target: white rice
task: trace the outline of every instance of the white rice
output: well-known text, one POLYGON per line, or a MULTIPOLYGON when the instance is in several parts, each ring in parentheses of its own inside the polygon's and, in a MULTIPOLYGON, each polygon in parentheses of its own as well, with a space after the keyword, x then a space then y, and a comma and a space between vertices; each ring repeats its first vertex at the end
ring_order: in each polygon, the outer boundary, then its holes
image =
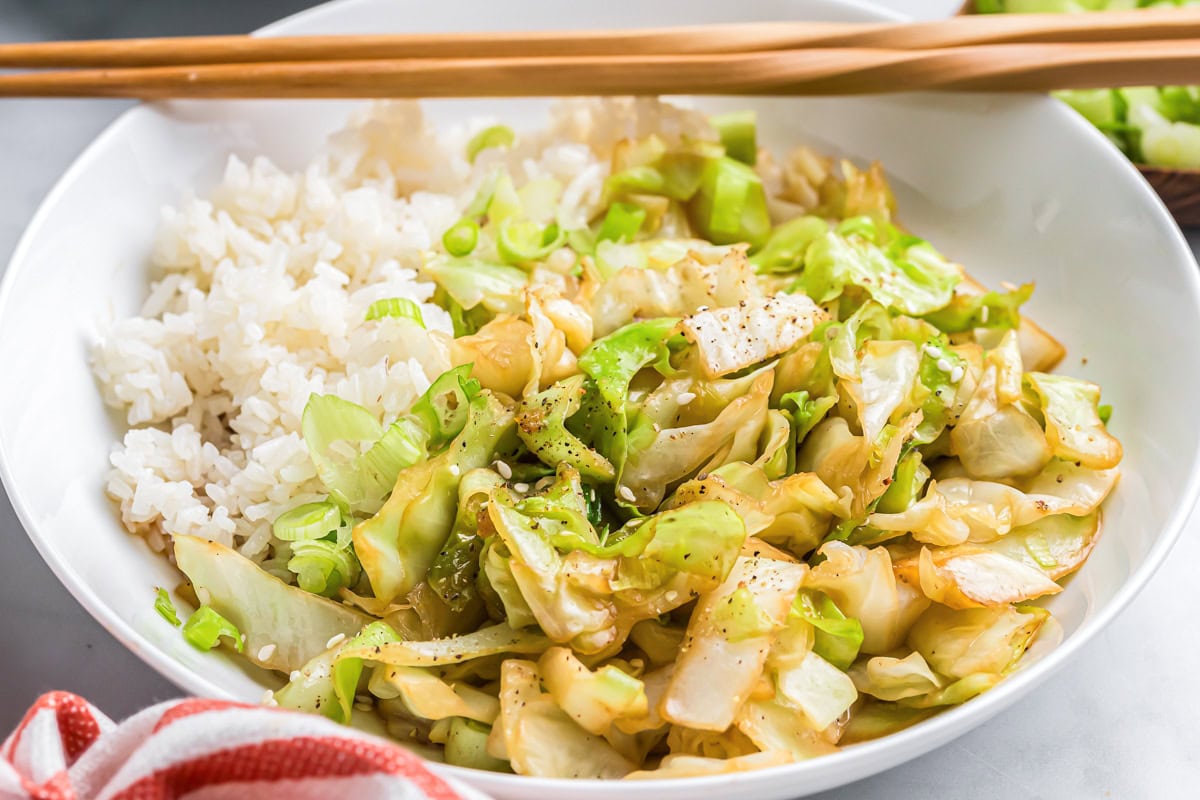
POLYGON ((518 183, 550 176, 564 184, 559 219, 572 226, 597 214, 614 144, 623 138, 656 134, 667 140, 711 136, 705 117, 650 100, 565 100, 555 110, 548 130, 522 136, 512 151, 487 150, 471 165, 465 158, 465 141, 490 120, 442 132, 433 131, 416 103, 377 104, 351 122, 303 172, 288 174, 261 156, 248 163, 231 156, 222 181, 208 199, 193 198, 163 212, 152 268, 153 281, 139 316, 112 323, 94 349, 94 366, 107 404, 124 410, 131 428, 112 453, 106 492, 119 504, 123 523, 162 550, 171 534, 199 535, 237 548, 260 561, 268 555, 274 518, 292 506, 325 496, 299 432, 302 411, 311 393, 333 393, 367 408, 387 423, 404 411, 449 366, 446 341, 451 329, 448 314, 428 302, 435 287, 417 276, 423 257, 458 218, 487 174, 502 163, 518 183), (372 301, 399 296, 421 302, 428 332, 403 319, 363 320, 372 301))

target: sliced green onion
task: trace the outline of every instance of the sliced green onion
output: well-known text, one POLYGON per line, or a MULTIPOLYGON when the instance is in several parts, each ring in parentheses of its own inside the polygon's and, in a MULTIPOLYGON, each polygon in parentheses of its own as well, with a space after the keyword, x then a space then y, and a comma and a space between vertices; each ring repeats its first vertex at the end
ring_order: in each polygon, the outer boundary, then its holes
POLYGON ((515 140, 515 135, 512 129, 504 125, 494 125, 475 134, 467 144, 466 154, 469 161, 473 163, 483 150, 500 147, 511 147, 515 140))
POLYGON ((486 749, 486 744, 491 728, 478 722, 461 717, 454 717, 449 720, 449 728, 444 749, 444 756, 447 763, 458 766, 501 772, 510 772, 509 763, 489 755, 486 749))
POLYGON ((665 187, 665 177, 659 170, 649 166, 637 166, 612 175, 605 180, 604 189, 605 197, 614 197, 632 193, 655 194, 663 194, 665 187))
POLYGON ((420 305, 412 300, 407 298, 394 297, 378 300, 372 303, 367 312, 364 320, 371 321, 387 317, 392 318, 402 318, 412 320, 423 328, 425 327, 420 305))
POLYGON ((745 209, 747 196, 752 182, 742 171, 729 168, 724 168, 717 171, 713 191, 713 198, 709 221, 709 230, 715 234, 735 234, 740 230, 742 216, 745 209))
POLYGON ((508 219, 500 226, 496 244, 498 253, 503 261, 510 264, 528 263, 542 260, 565 242, 566 236, 555 222, 543 228, 528 220, 516 220, 508 219))
POLYGON ((609 208, 597 235, 597 240, 626 241, 632 241, 642 226, 646 218, 646 211, 642 207, 626 203, 617 202, 612 204, 609 208))
POLYGON ((566 231, 558 227, 558 222, 553 222, 541 229, 541 245, 547 253, 551 253, 566 243, 566 231))
POLYGON ((158 588, 154 605, 155 610, 167 621, 177 628, 181 623, 178 617, 176 609, 170 598, 166 589, 162 588, 158 588))
POLYGON ((718 245, 746 242, 756 249, 765 243, 771 233, 771 223, 762 181, 752 168, 731 158, 708 159, 702 174, 699 188, 688 205, 689 220, 701 236, 718 245))
POLYGON ((587 227, 566 232, 566 244, 579 255, 594 255, 596 249, 597 237, 587 227))
POLYGON ((1039 533, 1032 533, 1025 536, 1025 547, 1038 565, 1045 569, 1053 569, 1059 565, 1053 554, 1045 537, 1039 533))
POLYGON ((1108 404, 1103 404, 1098 407, 1098 415, 1103 424, 1107 425, 1111 418, 1113 410, 1112 406, 1108 404))
POLYGON ((479 232, 479 226, 475 221, 468 219, 463 219, 451 227, 443 234, 442 241, 447 252, 452 256, 461 257, 469 255, 476 248, 479 232))
POLYGON ((335 542, 337 547, 342 548, 350 547, 352 543, 353 528, 363 519, 355 517, 343 518, 342 524, 331 534, 325 538, 335 542))
POLYGON ((330 502, 314 502, 298 506, 280 515, 273 523, 273 532, 278 539, 291 542, 304 540, 319 539, 338 529, 342 522, 342 514, 337 506, 330 502))
POLYGON ((350 549, 338 547, 336 542, 323 539, 292 542, 293 557, 288 561, 288 569, 297 575, 297 582, 301 589, 317 595, 330 596, 342 587, 352 585, 358 580, 360 569, 358 560, 350 549))
POLYGON ((541 248, 542 232, 540 224, 520 218, 520 221, 507 221, 500 226, 500 234, 497 238, 496 247, 502 259, 509 264, 517 264, 535 259, 541 248))
POLYGON ((757 155, 756 128, 756 115, 754 111, 747 110, 714 116, 709 120, 719 136, 728 156, 748 165, 755 166, 757 155))
POLYGON ((1145 162, 1157 166, 1178 169, 1187 169, 1192 170, 1200 168, 1200 127, 1187 123, 1170 123, 1163 125, 1148 126, 1142 130, 1140 144, 1145 162))
POLYGON ((471 202, 464 212, 464 218, 476 219, 488 213, 491 204, 500 178, 504 171, 500 169, 496 169, 483 181, 471 202))
POLYGON ((412 407, 410 414, 421 421, 430 434, 430 443, 435 446, 448 442, 461 432, 467 421, 470 401, 479 394, 482 388, 479 380, 469 377, 473 365, 467 364, 449 370, 438 377, 412 407))
POLYGON ((207 651, 212 649, 218 645, 222 637, 232 640, 236 652, 243 652, 244 646, 241 633, 235 625, 212 608, 203 604, 183 625, 182 633, 186 641, 198 649, 207 651))

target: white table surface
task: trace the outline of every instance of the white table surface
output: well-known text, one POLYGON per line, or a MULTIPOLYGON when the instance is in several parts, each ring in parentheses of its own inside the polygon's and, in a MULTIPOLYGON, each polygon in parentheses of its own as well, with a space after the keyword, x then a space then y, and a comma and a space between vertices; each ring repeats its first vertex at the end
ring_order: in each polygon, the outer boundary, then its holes
MULTIPOLYGON (((925 799, 1012 800, 1030 798, 1153 800, 1200 797, 1200 520, 1194 519, 1164 568, 1113 625, 1082 650, 1067 668, 1006 713, 952 744, 897 769, 819 797, 825 800, 925 799)), ((0 497, 0 733, 13 727, 37 694, 53 688, 80 693, 118 719, 153 702, 178 695, 178 690, 117 643, 64 590, 33 549, 5 497, 0 497)), ((0 41, 246 31, 310 4, 305 0, 0 0, 0 41)), ((128 104, 110 101, 6 101, 0 103, 0 265, 5 263, 40 200, 78 152, 128 104)), ((924 18, 946 15, 959 5, 958 0, 889 0, 890 6, 924 18)), ((10 377, 2 382, 5 391, 20 391, 10 377)), ((1199 234, 1190 237, 1194 248, 1200 248, 1199 234)))

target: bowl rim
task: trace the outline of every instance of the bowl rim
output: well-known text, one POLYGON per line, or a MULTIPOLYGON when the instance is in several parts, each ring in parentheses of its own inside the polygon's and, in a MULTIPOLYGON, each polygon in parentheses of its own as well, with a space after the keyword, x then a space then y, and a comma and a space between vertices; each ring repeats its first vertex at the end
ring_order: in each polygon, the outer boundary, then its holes
MULTIPOLYGON (((1200 498, 1200 445, 1197 441, 1179 503, 1170 514, 1141 565, 1127 577, 1110 601, 1047 655, 968 703, 955 706, 905 729, 820 758, 747 772, 655 780, 653 786, 665 793, 734 784, 767 783, 803 778, 812 779, 808 792, 863 779, 928 752, 999 713, 1063 667, 1084 645, 1122 613, 1155 573, 1180 537, 1200 498)), ((237 699, 229 690, 181 664, 147 640, 99 596, 41 534, 10 467, 6 443, 0 435, 0 479, 27 536, 63 586, 103 628, 140 659, 183 690, 201 696, 237 699)), ((19 239, 0 282, 0 316, 11 302, 17 276, 54 207, 110 141, 118 138, 155 104, 141 103, 121 113, 77 155, 38 206, 19 239)), ((1166 223, 1174 256, 1192 266, 1183 280, 1200 316, 1200 267, 1180 228, 1174 222, 1162 201, 1134 165, 1078 114, 1056 102, 1057 125, 1074 127, 1076 135, 1124 163, 1115 167, 1120 191, 1138 193, 1146 211, 1166 223)), ((600 788, 611 789, 614 782, 595 779, 558 779, 492 773, 437 763, 434 768, 484 790, 498 790, 511 797, 516 789, 595 795, 600 788)), ((342 13, 345 8, 373 4, 381 0, 332 0, 284 17, 255 31, 252 35, 284 35, 294 23, 342 13)), ((823 0, 827 3, 884 21, 904 21, 907 16, 866 0, 823 0)))

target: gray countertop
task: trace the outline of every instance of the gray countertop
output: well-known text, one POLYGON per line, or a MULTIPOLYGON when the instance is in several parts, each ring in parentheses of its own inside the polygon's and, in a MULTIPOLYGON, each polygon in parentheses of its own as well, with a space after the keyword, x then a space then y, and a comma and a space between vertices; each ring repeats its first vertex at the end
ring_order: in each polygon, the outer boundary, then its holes
MULTIPOLYGON (((1194 575, 1200 560, 1200 522, 1193 521, 1164 567, 1130 607, 1056 676, 998 718, 938 751, 876 777, 817 797, 829 800, 956 798, 1007 800, 1014 798, 1194 798, 1200 796, 1200 704, 1195 688, 1200 663, 1200 582, 1194 575)), ((117 719, 180 692, 116 642, 64 590, 33 549, 6 498, 0 498, 0 719, 0 736, 13 727, 37 694, 53 688, 80 693, 117 719)), ((303 0, 104 0, 0 0, 0 41, 247 31, 311 4, 303 0)), ((5 264, 40 200, 81 149, 128 104, 111 101, 6 101, 0 107, 0 264, 5 264)), ((957 0, 892 0, 889 4, 921 16, 940 16, 957 6, 957 0)))

